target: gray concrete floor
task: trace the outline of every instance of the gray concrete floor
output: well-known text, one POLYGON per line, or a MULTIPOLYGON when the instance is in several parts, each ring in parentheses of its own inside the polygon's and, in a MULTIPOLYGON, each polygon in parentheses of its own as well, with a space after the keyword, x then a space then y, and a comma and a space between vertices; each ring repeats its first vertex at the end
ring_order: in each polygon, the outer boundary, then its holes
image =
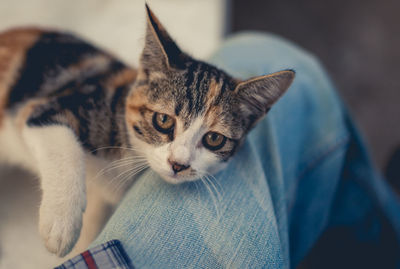
POLYGON ((371 146, 372 154, 380 168, 384 168, 389 156, 400 143, 400 72, 400 1, 392 0, 338 0, 334 1, 306 0, 293 1, 287 0, 274 1, 258 0, 249 1, 243 0, 232 0, 232 31, 249 30, 262 30, 275 33, 294 41, 315 54, 320 58, 336 84, 340 94, 348 105, 367 141, 371 146))

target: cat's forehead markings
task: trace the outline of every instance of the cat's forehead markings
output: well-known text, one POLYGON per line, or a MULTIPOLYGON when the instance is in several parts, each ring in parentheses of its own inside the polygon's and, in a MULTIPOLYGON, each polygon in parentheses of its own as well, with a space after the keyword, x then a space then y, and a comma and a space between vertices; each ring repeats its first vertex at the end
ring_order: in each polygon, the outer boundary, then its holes
POLYGON ((145 91, 147 88, 146 86, 142 86, 140 87, 135 89, 130 96, 129 95, 126 105, 127 103, 127 108, 131 109, 132 110, 136 110, 141 107, 148 103, 148 99, 146 93, 145 95, 145 91))
POLYGON ((185 96, 186 100, 187 110, 189 113, 192 111, 193 105, 193 91, 192 86, 194 79, 194 72, 196 65, 197 67, 196 63, 191 63, 191 65, 189 65, 188 70, 186 76, 186 80, 184 86, 186 92, 185 96))
POLYGON ((175 106, 175 115, 178 116, 179 116, 180 112, 181 112, 182 108, 183 107, 181 102, 177 102, 175 106))
POLYGON ((185 77, 185 81, 183 94, 179 95, 175 107, 175 115, 179 116, 183 119, 185 128, 187 128, 197 115, 203 115, 209 108, 211 104, 219 95, 221 86, 221 75, 218 70, 213 69, 212 67, 200 62, 196 63, 192 63, 188 68, 188 71, 185 77))
POLYGON ((206 107, 209 108, 210 108, 211 104, 213 103, 220 93, 221 91, 221 83, 216 81, 215 79, 212 79, 210 83, 206 99, 206 107))
POLYGON ((204 115, 204 121, 206 125, 210 128, 214 127, 221 119, 222 112, 222 108, 220 106, 216 106, 214 105, 209 107, 204 115))
POLYGON ((201 116, 199 116, 192 120, 188 126, 183 126, 183 130, 182 133, 184 140, 189 140, 202 134, 202 130, 204 122, 204 118, 201 116))

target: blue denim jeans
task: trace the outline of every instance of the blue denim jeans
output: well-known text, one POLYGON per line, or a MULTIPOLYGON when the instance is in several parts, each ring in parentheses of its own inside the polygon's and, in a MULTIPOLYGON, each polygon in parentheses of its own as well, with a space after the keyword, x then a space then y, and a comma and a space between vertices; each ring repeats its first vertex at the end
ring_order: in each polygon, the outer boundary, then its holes
POLYGON ((242 78, 265 74, 288 68, 296 70, 295 81, 288 91, 249 135, 246 141, 224 171, 219 172, 208 186, 200 182, 171 185, 164 182, 153 172, 147 171, 140 177, 129 191, 93 245, 114 239, 121 241, 136 268, 288 268, 297 266, 310 250, 324 231, 331 227, 340 226, 353 227, 362 242, 379 242, 380 225, 383 217, 394 230, 395 240, 400 243, 400 202, 371 163, 366 149, 328 77, 317 60, 304 50, 276 36, 254 33, 243 33, 228 39, 212 57, 210 61, 233 75, 242 78))

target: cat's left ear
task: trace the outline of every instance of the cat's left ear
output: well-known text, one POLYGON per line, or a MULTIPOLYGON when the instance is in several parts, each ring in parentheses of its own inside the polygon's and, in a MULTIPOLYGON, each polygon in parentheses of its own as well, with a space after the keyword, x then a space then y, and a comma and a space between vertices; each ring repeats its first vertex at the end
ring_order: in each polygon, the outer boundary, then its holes
POLYGON ((171 68, 183 69, 185 60, 187 57, 179 48, 170 36, 158 19, 151 10, 146 3, 147 21, 147 27, 146 32, 145 45, 141 57, 141 64, 143 68, 150 69, 156 69, 161 70, 167 68, 171 68))
POLYGON ((257 77, 238 83, 234 91, 239 99, 242 112, 250 121, 250 128, 265 114, 266 114, 274 103, 284 94, 291 84, 295 76, 295 72, 292 70, 286 70, 267 75, 257 77))

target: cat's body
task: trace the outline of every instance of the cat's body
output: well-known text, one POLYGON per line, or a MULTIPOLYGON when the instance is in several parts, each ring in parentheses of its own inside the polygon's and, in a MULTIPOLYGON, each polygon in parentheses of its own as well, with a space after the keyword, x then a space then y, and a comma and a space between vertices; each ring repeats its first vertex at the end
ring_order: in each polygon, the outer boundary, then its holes
MULTIPOLYGON (((134 81, 137 73, 134 69, 128 67, 108 54, 69 34, 59 32, 29 28, 20 28, 0 34, 0 90, 1 96, 0 105, 0 161, 19 165, 40 176, 43 169, 39 168, 37 158, 30 148, 22 133, 25 125, 33 127, 63 125, 73 129, 85 156, 70 154, 73 162, 76 156, 85 166, 88 191, 91 197, 87 211, 88 218, 87 223, 98 221, 105 217, 95 211, 104 210, 107 204, 117 204, 126 186, 114 182, 114 186, 105 182, 122 173, 123 167, 112 169, 107 173, 98 173, 112 161, 126 157, 132 152, 122 149, 128 147, 124 121, 119 120, 124 116, 125 102, 130 86, 134 81)), ((54 158, 54 168, 49 167, 47 173, 57 175, 63 166, 72 170, 78 167, 72 163, 57 163, 54 158)), ((95 228, 89 226, 78 249, 84 248, 96 234, 95 228)), ((62 131, 57 135, 58 130, 50 131, 38 135, 47 143, 46 135, 67 142, 62 131)), ((71 143, 62 144, 57 141, 55 146, 61 151, 68 151, 71 143)), ((64 196, 83 191, 65 186, 64 196)), ((42 181, 43 191, 49 186, 42 181)), ((63 181, 56 184, 61 188, 63 181)), ((66 210, 59 206, 60 211, 66 210)), ((48 233, 47 229, 41 233, 48 233)))
POLYGON ((8 31, 0 35, 0 62, 2 67, 0 71, 1 85, 0 127, 11 118, 17 122, 23 123, 28 120, 27 124, 33 126, 55 123, 64 123, 73 128, 84 148, 88 151, 93 151, 93 155, 109 156, 110 152, 115 153, 119 150, 109 148, 98 151, 94 151, 100 147, 109 146, 117 146, 126 147, 129 143, 124 131, 125 125, 116 118, 124 116, 125 102, 130 85, 134 82, 137 72, 111 56, 80 39, 69 34, 59 32, 25 28, 8 31), (15 49, 15 43, 20 44, 25 41, 28 36, 30 40, 26 47, 15 49))
MULTIPOLYGON (((26 167, 40 177, 43 194, 40 210, 40 232, 49 250, 62 256, 69 252, 78 239, 86 204, 86 185, 89 199, 85 217, 96 216, 97 220, 86 221, 97 223, 101 217, 96 212, 103 210, 107 202, 115 204, 131 181, 125 180, 149 166, 168 182, 175 183, 190 181, 222 169, 227 160, 233 155, 247 133, 289 86, 294 76, 293 71, 282 71, 275 74, 242 81, 234 79, 219 69, 194 59, 180 51, 152 12, 148 9, 148 25, 145 45, 139 68, 135 70, 125 65, 108 54, 71 35, 58 32, 35 29, 17 29, 0 34, 0 159, 26 167), (100 172, 111 163, 113 169, 100 172)), ((91 231, 88 242, 96 235, 94 229, 85 229, 91 231)))

